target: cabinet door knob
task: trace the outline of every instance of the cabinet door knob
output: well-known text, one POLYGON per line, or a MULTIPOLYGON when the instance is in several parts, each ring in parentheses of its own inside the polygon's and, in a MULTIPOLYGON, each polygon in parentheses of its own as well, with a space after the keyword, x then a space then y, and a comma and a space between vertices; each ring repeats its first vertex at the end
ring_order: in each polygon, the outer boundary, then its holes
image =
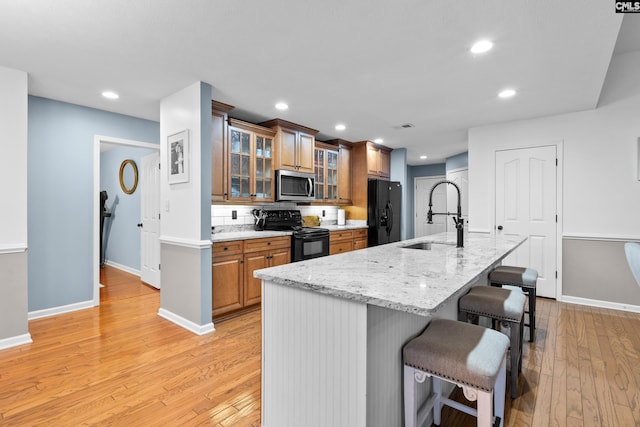
POLYGON ((137 226, 137 227, 142 228, 143 226, 143 224, 142 223, 138 223, 137 226))
POLYGON ((503 226, 502 225, 498 225, 497 228, 498 230, 502 230, 503 228, 503 226))

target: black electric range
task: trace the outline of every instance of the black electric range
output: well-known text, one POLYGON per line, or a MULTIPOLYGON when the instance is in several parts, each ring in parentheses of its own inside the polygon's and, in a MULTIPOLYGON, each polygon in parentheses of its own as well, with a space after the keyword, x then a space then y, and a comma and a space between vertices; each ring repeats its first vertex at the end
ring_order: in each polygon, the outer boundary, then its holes
POLYGON ((254 209, 252 212, 256 220, 256 224, 255 228, 258 230, 292 231, 291 257, 291 261, 295 262, 329 255, 329 230, 315 227, 302 227, 302 216, 299 210, 260 210, 254 209))

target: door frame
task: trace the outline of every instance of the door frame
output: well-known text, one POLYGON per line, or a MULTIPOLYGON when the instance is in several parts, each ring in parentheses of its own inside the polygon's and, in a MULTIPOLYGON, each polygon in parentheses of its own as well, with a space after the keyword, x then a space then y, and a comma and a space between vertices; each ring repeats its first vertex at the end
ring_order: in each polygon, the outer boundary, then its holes
POLYGON ((101 144, 105 143, 122 146, 126 146, 160 150, 160 145, 147 142, 137 141, 100 135, 94 135, 93 152, 93 228, 93 242, 92 246, 93 252, 92 258, 93 282, 93 306, 100 306, 100 300, 100 229, 100 199, 99 195, 100 189, 100 152, 101 144))
POLYGON ((491 159, 492 164, 491 185, 492 185, 490 206, 492 207, 492 216, 491 220, 493 225, 489 233, 496 236, 496 152, 500 151, 528 149, 549 146, 555 146, 557 159, 556 178, 556 207, 558 217, 556 231, 556 267, 558 274, 556 282, 556 301, 563 302, 562 283, 562 249, 563 227, 563 153, 563 140, 556 140, 543 143, 522 145, 518 145, 503 147, 494 147, 491 159))

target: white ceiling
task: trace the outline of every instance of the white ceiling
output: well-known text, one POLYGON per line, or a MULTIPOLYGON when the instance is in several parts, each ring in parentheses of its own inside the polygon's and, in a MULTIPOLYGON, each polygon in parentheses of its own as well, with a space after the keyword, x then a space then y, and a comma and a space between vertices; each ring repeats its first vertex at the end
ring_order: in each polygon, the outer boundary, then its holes
MULTIPOLYGON (((29 72, 30 94, 158 121, 159 100, 199 80, 212 84, 216 100, 237 106, 231 116, 255 122, 278 117, 320 130, 318 139, 341 138, 354 141, 384 137, 384 144, 394 148, 407 147, 408 164, 436 163, 467 149, 467 128, 488 124, 595 108, 614 49, 623 15, 615 14, 613 2, 600 0, 485 0, 481 1, 279 0, 124 0, 4 1, 0 3, 0 65, 29 72), (470 55, 470 44, 481 38, 491 39, 496 45, 487 55, 470 55), (495 95, 506 86, 519 90, 517 97, 503 101, 495 95), (120 99, 112 102, 99 96, 106 88, 120 93, 120 99), (274 104, 283 99, 291 106, 285 113, 275 110, 274 104), (346 123, 346 132, 334 131, 335 123, 346 123), (398 129, 404 122, 416 125, 410 129, 398 129), (430 156, 427 161, 419 160, 421 154, 430 156)), ((619 53, 640 48, 638 20, 627 16, 625 41, 617 49, 619 53)))

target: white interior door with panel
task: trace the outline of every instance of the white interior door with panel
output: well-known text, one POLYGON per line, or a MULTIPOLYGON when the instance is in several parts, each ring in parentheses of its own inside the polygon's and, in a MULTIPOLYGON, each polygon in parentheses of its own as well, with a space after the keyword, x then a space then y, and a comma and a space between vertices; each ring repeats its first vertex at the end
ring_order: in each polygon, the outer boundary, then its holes
MULTIPOLYGON (((421 237, 446 231, 446 222, 449 217, 442 215, 433 215, 433 224, 427 224, 427 216, 430 190, 436 183, 446 178, 442 176, 437 177, 418 177, 414 179, 414 209, 415 213, 414 220, 414 237, 421 237)), ((445 185, 440 185, 434 191, 432 200, 433 206, 433 212, 447 212, 447 194, 445 185)))
POLYGON ((497 234, 528 236, 527 241, 503 261, 503 265, 511 265, 532 268, 538 271, 537 295, 556 299, 557 243, 557 209, 556 205, 557 159, 556 146, 542 146, 529 148, 495 151, 495 225, 497 234))
MULTIPOLYGON (((465 228, 468 221, 468 169, 458 169, 453 171, 447 172, 446 179, 455 183, 460 188, 461 206, 462 216, 464 220, 465 228)), ((446 185, 447 195, 447 207, 453 212, 457 212, 458 194, 454 186, 450 185, 446 185)), ((446 221, 447 232, 448 231, 456 232, 455 223, 450 219, 446 221)))
POLYGON ((141 179, 141 263, 141 280, 146 283, 156 288, 160 289, 160 243, 159 239, 160 223, 160 199, 159 195, 160 187, 160 171, 159 167, 160 163, 159 153, 153 153, 142 158, 141 163, 142 168, 141 179))

